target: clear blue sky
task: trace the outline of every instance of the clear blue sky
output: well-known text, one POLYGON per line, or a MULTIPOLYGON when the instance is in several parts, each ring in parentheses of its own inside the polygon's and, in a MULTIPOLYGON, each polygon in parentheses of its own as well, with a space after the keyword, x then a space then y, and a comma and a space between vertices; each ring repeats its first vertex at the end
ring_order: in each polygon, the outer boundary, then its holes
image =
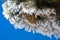
MULTIPOLYGON (((2 14, 2 10, 3 12, 2 7, 3 6, 1 6, 4 1, 5 0, 0 0, 0 40, 56 40, 56 39, 53 35, 51 39, 49 37, 41 35, 42 34, 36 34, 38 33, 34 34, 31 32, 30 33, 25 31, 24 29, 20 30, 20 29, 15 30, 13 26, 13 25, 10 24, 8 20, 6 20, 2 14)), ((58 39, 59 40, 60 40, 60 38, 58 39)))

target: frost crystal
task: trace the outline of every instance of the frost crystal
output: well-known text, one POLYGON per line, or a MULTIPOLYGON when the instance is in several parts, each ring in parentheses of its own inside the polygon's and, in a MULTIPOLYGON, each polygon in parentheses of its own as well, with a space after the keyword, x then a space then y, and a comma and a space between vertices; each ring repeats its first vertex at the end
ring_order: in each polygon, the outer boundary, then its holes
POLYGON ((42 9, 37 9, 37 7, 35 5, 34 1, 32 1, 31 0, 29 1, 27 0, 28 2, 20 2, 18 3, 18 1, 15 0, 7 0, 4 4, 2 4, 2 7, 3 7, 3 15, 4 15, 4 17, 6 17, 6 19, 8 19, 10 21, 10 23, 14 25, 15 29, 19 28, 19 29, 23 29, 24 27, 25 31, 28 31, 29 32, 33 31, 33 33, 40 33, 44 35, 47 35, 47 36, 51 37, 52 34, 54 34, 56 38, 59 38, 60 37, 60 26, 58 25, 59 23, 58 22, 60 22, 60 21, 56 22, 56 13, 54 8, 42 8, 42 9), (18 4, 17 3, 18 3, 18 4))

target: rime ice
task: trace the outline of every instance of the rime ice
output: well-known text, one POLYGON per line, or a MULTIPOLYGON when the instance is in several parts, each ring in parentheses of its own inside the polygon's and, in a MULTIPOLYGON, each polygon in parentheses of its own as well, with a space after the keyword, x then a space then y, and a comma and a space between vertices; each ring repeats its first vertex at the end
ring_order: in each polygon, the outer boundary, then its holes
POLYGON ((3 10, 3 14, 6 19, 10 21, 10 23, 14 25, 15 29, 19 28, 20 29, 24 29, 22 28, 26 29, 24 30, 29 32, 33 31, 33 33, 41 33, 43 35, 48 35, 46 36, 51 37, 52 34, 54 34, 56 38, 60 38, 60 27, 56 22, 56 13, 54 8, 45 8, 39 9, 37 10, 36 6, 32 6, 35 4, 34 1, 25 2, 21 2, 18 4, 16 4, 16 1, 12 0, 7 0, 3 5, 2 3, 3 10))

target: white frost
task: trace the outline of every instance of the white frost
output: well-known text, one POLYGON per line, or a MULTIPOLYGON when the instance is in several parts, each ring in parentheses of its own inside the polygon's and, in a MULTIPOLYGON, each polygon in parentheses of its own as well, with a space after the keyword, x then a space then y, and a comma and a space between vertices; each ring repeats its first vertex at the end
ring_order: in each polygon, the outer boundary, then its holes
POLYGON ((58 26, 58 25, 55 20, 56 20, 56 17, 53 17, 53 20, 50 15, 49 17, 49 14, 54 13, 56 16, 55 9, 53 8, 51 9, 49 8, 38 9, 37 11, 36 7, 31 6, 34 4, 30 2, 28 2, 30 3, 26 2, 27 4, 26 6, 25 2, 21 2, 20 4, 16 5, 15 1, 10 0, 6 0, 8 1, 3 4, 2 5, 4 18, 5 16, 7 20, 8 19, 10 22, 10 23, 14 25, 15 29, 20 28, 18 29, 23 29, 24 27, 25 31, 31 32, 32 30, 34 34, 36 31, 36 33, 40 33, 44 35, 48 35, 46 36, 51 37, 52 34, 54 34, 56 38, 60 38, 60 26, 58 26), (21 14, 23 13, 27 13, 31 15, 33 14, 31 13, 35 13, 36 16, 41 14, 44 15, 44 14, 48 16, 49 19, 48 20, 44 20, 44 22, 41 22, 41 21, 35 25, 36 24, 32 24, 30 23, 25 19, 23 18, 21 14), (20 16, 20 17, 17 16, 21 15, 20 16), (30 5, 30 6, 29 7, 29 5, 30 5), (27 7, 27 8, 26 9, 26 7, 27 7))

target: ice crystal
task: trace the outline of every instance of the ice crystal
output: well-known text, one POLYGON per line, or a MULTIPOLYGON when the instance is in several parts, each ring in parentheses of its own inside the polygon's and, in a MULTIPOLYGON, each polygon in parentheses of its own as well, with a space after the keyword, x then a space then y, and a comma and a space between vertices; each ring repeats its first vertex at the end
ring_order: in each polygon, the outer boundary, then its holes
POLYGON ((19 29, 23 29, 24 27, 25 31, 28 31, 29 32, 33 31, 33 33, 40 33, 44 35, 47 35, 48 37, 51 37, 52 34, 54 34, 56 38, 59 38, 60 37, 60 26, 58 25, 59 23, 58 22, 60 22, 60 21, 56 22, 56 13, 54 8, 46 8, 45 7, 41 9, 37 9, 37 8, 35 4, 34 1, 32 1, 31 0, 27 2, 27 1, 25 1, 23 0, 23 1, 20 0, 7 0, 4 4, 2 4, 2 7, 3 7, 3 14, 6 19, 9 20, 10 23, 14 25, 15 29, 19 28, 19 29), (24 2, 23 1, 24 1, 24 2), (19 3, 18 2, 19 2, 19 3), (17 4, 18 3, 18 4, 17 4))

